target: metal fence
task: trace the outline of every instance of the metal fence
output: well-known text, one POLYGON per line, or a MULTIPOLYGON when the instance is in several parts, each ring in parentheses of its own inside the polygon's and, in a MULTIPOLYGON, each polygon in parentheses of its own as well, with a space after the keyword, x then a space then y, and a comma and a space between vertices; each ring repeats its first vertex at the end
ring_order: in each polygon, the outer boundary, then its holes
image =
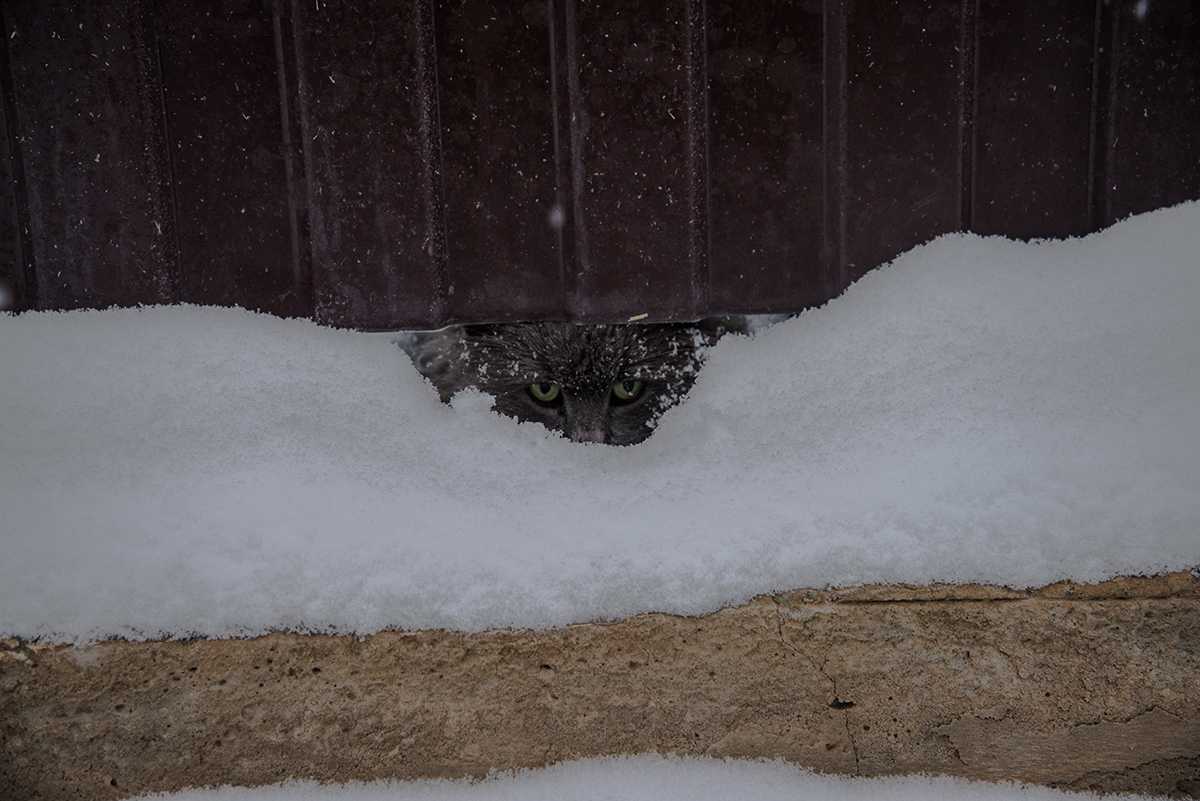
POLYGON ((233 305, 361 328, 432 327, 449 322, 558 318, 584 322, 691 319, 714 313, 796 311, 830 298, 873 267, 943 232, 966 230, 1024 238, 1081 235, 1141 211, 1200 197, 1200 3, 1195 0, 1104 0, 1025 3, 997 0, 748 0, 485 0, 374 2, 363 0, 32 0, 3 2, 0 274, 14 309, 56 309, 181 302, 233 305))

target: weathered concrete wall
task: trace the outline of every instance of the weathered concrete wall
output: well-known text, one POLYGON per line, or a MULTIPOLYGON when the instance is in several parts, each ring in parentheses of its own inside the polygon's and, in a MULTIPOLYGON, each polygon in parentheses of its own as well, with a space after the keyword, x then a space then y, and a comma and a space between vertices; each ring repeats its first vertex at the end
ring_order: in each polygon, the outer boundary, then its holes
POLYGON ((589 756, 650 751, 746 757, 780 757, 822 771, 867 775, 923 771, 976 778, 1021 780, 1071 788, 1200 796, 1200 580, 1189 572, 1148 579, 1120 579, 1093 586, 1057 585, 1025 593, 987 587, 884 587, 784 593, 698 619, 648 614, 612 624, 584 624, 551 631, 389 632, 367 637, 275 634, 251 640, 106 642, 79 649, 7 641, 0 652, 0 799, 118 798, 149 791, 222 783, 257 785, 292 777, 325 780, 457 776, 589 756))

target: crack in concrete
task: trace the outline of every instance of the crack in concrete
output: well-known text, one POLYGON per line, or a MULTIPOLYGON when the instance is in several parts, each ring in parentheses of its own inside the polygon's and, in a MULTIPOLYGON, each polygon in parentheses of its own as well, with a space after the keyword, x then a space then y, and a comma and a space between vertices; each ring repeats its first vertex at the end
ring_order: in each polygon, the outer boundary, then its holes
POLYGON ((775 608, 777 633, 781 643, 797 654, 805 658, 816 672, 820 673, 832 685, 835 702, 837 698, 837 690, 836 681, 826 673, 825 668, 828 662, 829 654, 825 653, 825 658, 820 666, 815 661, 808 653, 797 648, 791 643, 783 633, 782 629, 783 615, 781 606, 776 601, 775 608))
POLYGON ((782 629, 783 617, 782 608, 778 602, 773 599, 775 606, 776 630, 781 643, 788 648, 794 653, 804 655, 793 645, 790 642, 783 633, 782 629))
POLYGON ((854 761, 854 775, 861 775, 860 758, 856 741, 852 730, 849 709, 855 705, 851 701, 842 706, 837 684, 837 679, 829 675, 826 670, 830 654, 826 653, 824 659, 820 665, 807 653, 798 649, 787 639, 782 630, 783 615, 780 605, 776 602, 776 615, 777 633, 782 644, 789 648, 795 653, 804 657, 810 664, 830 685, 833 691, 833 699, 829 705, 832 709, 843 712, 843 722, 846 734, 854 761))
POLYGON ((851 715, 849 710, 855 705, 853 701, 842 702, 837 686, 837 680, 826 673, 824 667, 828 660, 828 655, 825 662, 819 670, 826 679, 831 682, 834 692, 834 700, 830 703, 830 707, 843 713, 843 718, 845 729, 855 764, 854 775, 861 775, 859 754, 857 745, 851 725, 851 715))
POLYGON ((857 746, 851 729, 849 712, 846 712, 844 716, 845 725, 847 737, 849 741, 855 764, 854 775, 861 775, 859 754, 857 746))

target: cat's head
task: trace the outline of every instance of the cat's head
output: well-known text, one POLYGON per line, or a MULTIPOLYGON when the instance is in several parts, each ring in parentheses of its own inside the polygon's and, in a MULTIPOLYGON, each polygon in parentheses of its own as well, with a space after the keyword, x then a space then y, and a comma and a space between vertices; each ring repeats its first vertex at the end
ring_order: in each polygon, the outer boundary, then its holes
POLYGON ((664 410, 679 402, 691 387, 702 362, 702 347, 711 343, 730 326, 708 321, 698 324, 645 324, 579 325, 556 322, 458 326, 425 336, 412 350, 415 364, 435 384, 444 400, 469 385, 495 397, 494 410, 522 421, 538 422, 576 441, 628 445, 647 439, 664 410))

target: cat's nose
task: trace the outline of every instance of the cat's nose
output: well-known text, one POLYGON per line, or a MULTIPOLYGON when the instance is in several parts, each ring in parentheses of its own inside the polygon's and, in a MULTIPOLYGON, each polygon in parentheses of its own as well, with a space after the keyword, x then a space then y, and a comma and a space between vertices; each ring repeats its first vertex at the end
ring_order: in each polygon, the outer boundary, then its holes
POLYGON ((605 443, 610 441, 608 416, 609 412, 607 396, 597 397, 585 392, 564 392, 565 432, 569 440, 577 442, 590 442, 605 443))

